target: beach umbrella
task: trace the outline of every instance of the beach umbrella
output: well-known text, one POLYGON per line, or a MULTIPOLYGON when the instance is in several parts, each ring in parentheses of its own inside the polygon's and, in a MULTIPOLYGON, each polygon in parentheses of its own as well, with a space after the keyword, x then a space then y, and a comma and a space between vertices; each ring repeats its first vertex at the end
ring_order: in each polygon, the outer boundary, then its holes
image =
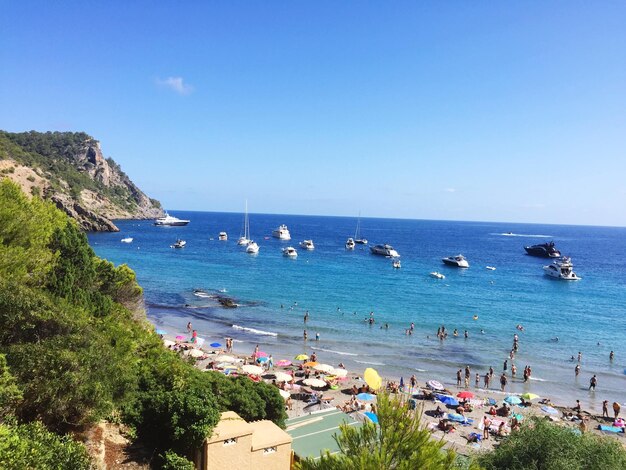
POLYGON ((400 379, 399 386, 399 388, 402 389, 404 388, 404 381, 402 376, 400 379))
POLYGON ((287 382, 291 381, 292 377, 292 376, 283 372, 276 372, 274 373, 277 382, 287 382))
POLYGON ((444 389, 443 385, 439 382, 434 380, 431 380, 426 383, 427 387, 431 389, 436 391, 440 391, 444 390, 444 389))
POLYGON ((459 393, 458 392, 457 397, 460 398, 465 399, 469 399, 474 398, 475 395, 472 392, 468 391, 463 391, 459 393))
POLYGON ((261 358, 262 357, 266 357, 269 355, 266 352, 260 351, 253 355, 253 357, 261 358))
POLYGON ((377 415, 371 412, 364 412, 365 416, 370 419, 371 422, 375 424, 378 424, 378 419, 377 415))
POLYGON ((222 346, 220 343, 216 342, 210 344, 210 347, 214 348, 218 348, 222 346))
POLYGON ((511 405, 517 405, 521 403, 521 399, 517 396, 511 395, 512 396, 508 396, 503 400, 507 403, 511 405))
POLYGON ((460 414, 452 413, 448 413, 448 415, 447 417, 449 420, 461 423, 465 423, 467 419, 462 415, 460 414))
POLYGON ((165 347, 169 347, 174 345, 177 344, 173 341, 169 340, 163 340, 163 343, 165 347))
POLYGON ((310 379, 305 379, 303 382, 304 384, 315 388, 322 388, 327 386, 328 384, 324 381, 320 379, 312 378, 308 378, 310 379))
POLYGON ((196 345, 199 349, 204 344, 205 340, 205 338, 196 337, 195 342, 196 345))
POLYGON ((253 365, 249 364, 241 367, 242 371, 248 374, 255 375, 259 375, 263 373, 263 368, 253 365))
POLYGON ((313 369, 323 372, 328 373, 334 370, 333 366, 326 364, 318 364, 312 367, 315 368, 313 369))
POLYGON ((378 390, 382 385, 382 379, 376 370, 372 368, 367 368, 364 373, 364 379, 368 386, 374 390, 378 390))
POLYGON ((258 359, 257 357, 257 362, 262 363, 266 362, 270 359, 267 357, 259 357, 258 359))
POLYGON ((439 394, 434 396, 441 402, 446 405, 454 406, 458 406, 459 404, 458 400, 452 396, 448 395, 443 395, 439 394))
POLYGON ((202 350, 198 349, 192 349, 188 351, 188 356, 196 358, 200 357, 204 355, 204 353, 202 350))
POLYGON ((348 372, 346 369, 338 368, 334 368, 330 373, 335 376, 339 378, 343 378, 347 376, 348 372))
POLYGON ((372 401, 376 399, 376 395, 368 393, 360 393, 356 395, 357 399, 361 400, 362 401, 372 401))
POLYGON ((233 363, 238 361, 239 360, 231 356, 225 355, 219 355, 216 359, 216 361, 227 363, 233 363))
POLYGON ((548 406, 542 406, 541 409, 544 412, 548 414, 555 415, 556 415, 560 412, 558 410, 552 407, 548 406))
POLYGON ((309 356, 305 354, 300 354, 294 357, 296 358, 293 359, 300 361, 305 361, 309 359, 309 356))
POLYGON ((167 331, 162 329, 156 329, 156 333, 160 335, 164 335, 167 334, 167 331))
POLYGON ((279 367, 286 367, 292 365, 292 361, 286 360, 280 360, 275 364, 279 367))
POLYGON ((281 396, 285 399, 289 398, 290 397, 290 393, 289 392, 285 390, 279 389, 279 392, 281 396))
POLYGON ((319 364, 315 361, 308 361, 310 362, 305 362, 303 365, 307 367, 314 367, 319 364))
POLYGON ((533 400, 539 398, 540 398, 540 396, 533 393, 525 393, 520 396, 526 400, 533 400))
POLYGON ((178 341, 181 341, 185 339, 185 336, 181 335, 178 335, 174 338, 178 341))

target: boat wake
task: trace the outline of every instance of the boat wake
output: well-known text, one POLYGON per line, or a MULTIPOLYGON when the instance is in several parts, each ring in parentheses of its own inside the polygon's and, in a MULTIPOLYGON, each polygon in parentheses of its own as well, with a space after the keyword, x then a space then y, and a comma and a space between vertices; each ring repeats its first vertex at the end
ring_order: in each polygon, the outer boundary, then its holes
POLYGON ((554 237, 550 235, 536 234, 518 234, 510 232, 506 232, 508 233, 492 233, 491 235, 505 236, 512 237, 518 237, 537 238, 552 238, 554 237))
POLYGON ((365 361, 353 360, 356 362, 361 364, 372 365, 384 366, 385 365, 384 363, 374 362, 365 361))
POLYGON ((240 326, 233 323, 232 328, 237 330, 244 331, 255 334, 265 336, 272 336, 277 337, 278 335, 277 333, 260 330, 252 328, 240 326))
POLYGON ((329 349, 320 348, 316 347, 311 347, 311 349, 316 350, 332 353, 340 355, 353 356, 358 356, 358 354, 354 353, 345 352, 341 351, 337 351, 329 349))

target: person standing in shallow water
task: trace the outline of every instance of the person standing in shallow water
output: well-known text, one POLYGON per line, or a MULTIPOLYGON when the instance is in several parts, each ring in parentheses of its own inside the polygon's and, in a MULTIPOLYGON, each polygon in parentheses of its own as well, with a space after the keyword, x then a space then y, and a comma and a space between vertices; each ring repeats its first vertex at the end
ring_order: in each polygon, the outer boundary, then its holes
POLYGON ((505 388, 507 384, 507 378, 505 373, 502 373, 501 378, 500 376, 501 391, 505 392, 505 388))
POLYGON ((457 380, 457 387, 460 387, 462 383, 462 369, 458 369, 456 376, 457 380))
POLYGON ((595 390, 597 383, 597 378, 595 374, 594 374, 590 380, 590 384, 589 389, 590 390, 596 391, 595 390))

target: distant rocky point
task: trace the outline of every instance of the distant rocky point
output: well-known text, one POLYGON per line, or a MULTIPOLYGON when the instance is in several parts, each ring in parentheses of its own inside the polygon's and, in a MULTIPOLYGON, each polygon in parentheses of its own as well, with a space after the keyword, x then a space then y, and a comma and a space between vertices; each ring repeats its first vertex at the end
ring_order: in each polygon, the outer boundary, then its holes
POLYGON ((7 177, 19 184, 27 194, 50 200, 70 216, 86 231, 119 231, 112 219, 149 219, 163 216, 164 212, 159 201, 149 198, 139 189, 112 159, 103 157, 99 141, 83 132, 37 132, 11 133, 0 130, 0 178, 7 177))

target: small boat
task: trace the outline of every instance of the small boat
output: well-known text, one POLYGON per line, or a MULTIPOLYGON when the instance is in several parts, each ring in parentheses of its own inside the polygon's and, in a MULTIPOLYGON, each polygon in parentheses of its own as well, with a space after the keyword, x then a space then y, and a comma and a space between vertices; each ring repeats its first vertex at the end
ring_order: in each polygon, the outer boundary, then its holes
POLYGON ((221 241, 227 241, 228 237, 227 233, 225 232, 220 232, 218 236, 218 239, 221 241))
POLYGON ((279 239, 284 240, 290 240, 291 238, 290 233, 286 225, 282 224, 277 228, 272 231, 272 236, 279 239))
POLYGON ((555 246, 554 242, 552 241, 547 243, 530 246, 525 246, 524 248, 528 255, 540 257, 559 258, 561 257, 561 253, 555 246))
POLYGON ((577 276, 573 269, 573 265, 570 257, 564 257, 555 261, 550 265, 543 267, 545 275, 555 278, 563 280, 580 280, 581 278, 577 276))
POLYGON ((306 250, 314 250, 315 248, 314 244, 312 240, 305 240, 299 243, 300 247, 306 250))
POLYGON ((445 258, 443 258, 442 261, 445 265, 461 268, 469 268, 469 264, 463 255, 460 254, 456 256, 452 256, 445 258))
POLYGON ((438 279, 445 279, 445 275, 441 274, 443 273, 436 272, 432 272, 428 274, 432 277, 438 279))
POLYGON ((155 219, 154 225, 159 226, 183 226, 187 225, 191 221, 187 220, 179 219, 166 213, 167 214, 163 217, 155 219))
POLYGON ((252 241, 249 241, 248 245, 246 247, 246 253, 253 254, 257 254, 259 251, 259 246, 256 242, 252 241))
POLYGON ((392 267, 396 269, 402 268, 401 267, 401 263, 399 259, 394 259, 392 263, 392 267))
POLYGON ((181 239, 177 239, 175 243, 172 246, 171 244, 171 248, 182 248, 186 246, 186 241, 181 239))
POLYGON ((240 246, 246 246, 250 243, 250 239, 249 220, 248 216, 247 199, 245 204, 244 223, 244 231, 243 236, 242 236, 238 239, 237 244, 240 246))
POLYGON ((298 255, 296 249, 290 246, 283 249, 283 256, 292 258, 296 258, 298 255))
POLYGON ((348 238, 348 239, 345 244, 345 248, 348 250, 354 250, 355 248, 355 242, 353 238, 348 238))
POLYGON ((121 242, 124 243, 131 243, 133 242, 133 238, 131 237, 128 237, 121 239, 121 242))
POLYGON ((400 256, 396 250, 390 245, 386 244, 380 244, 369 248, 372 254, 384 256, 388 257, 399 258, 400 256))
POLYGON ((491 266, 486 266, 487 271, 488 270, 495 271, 496 269, 495 267, 491 266))

